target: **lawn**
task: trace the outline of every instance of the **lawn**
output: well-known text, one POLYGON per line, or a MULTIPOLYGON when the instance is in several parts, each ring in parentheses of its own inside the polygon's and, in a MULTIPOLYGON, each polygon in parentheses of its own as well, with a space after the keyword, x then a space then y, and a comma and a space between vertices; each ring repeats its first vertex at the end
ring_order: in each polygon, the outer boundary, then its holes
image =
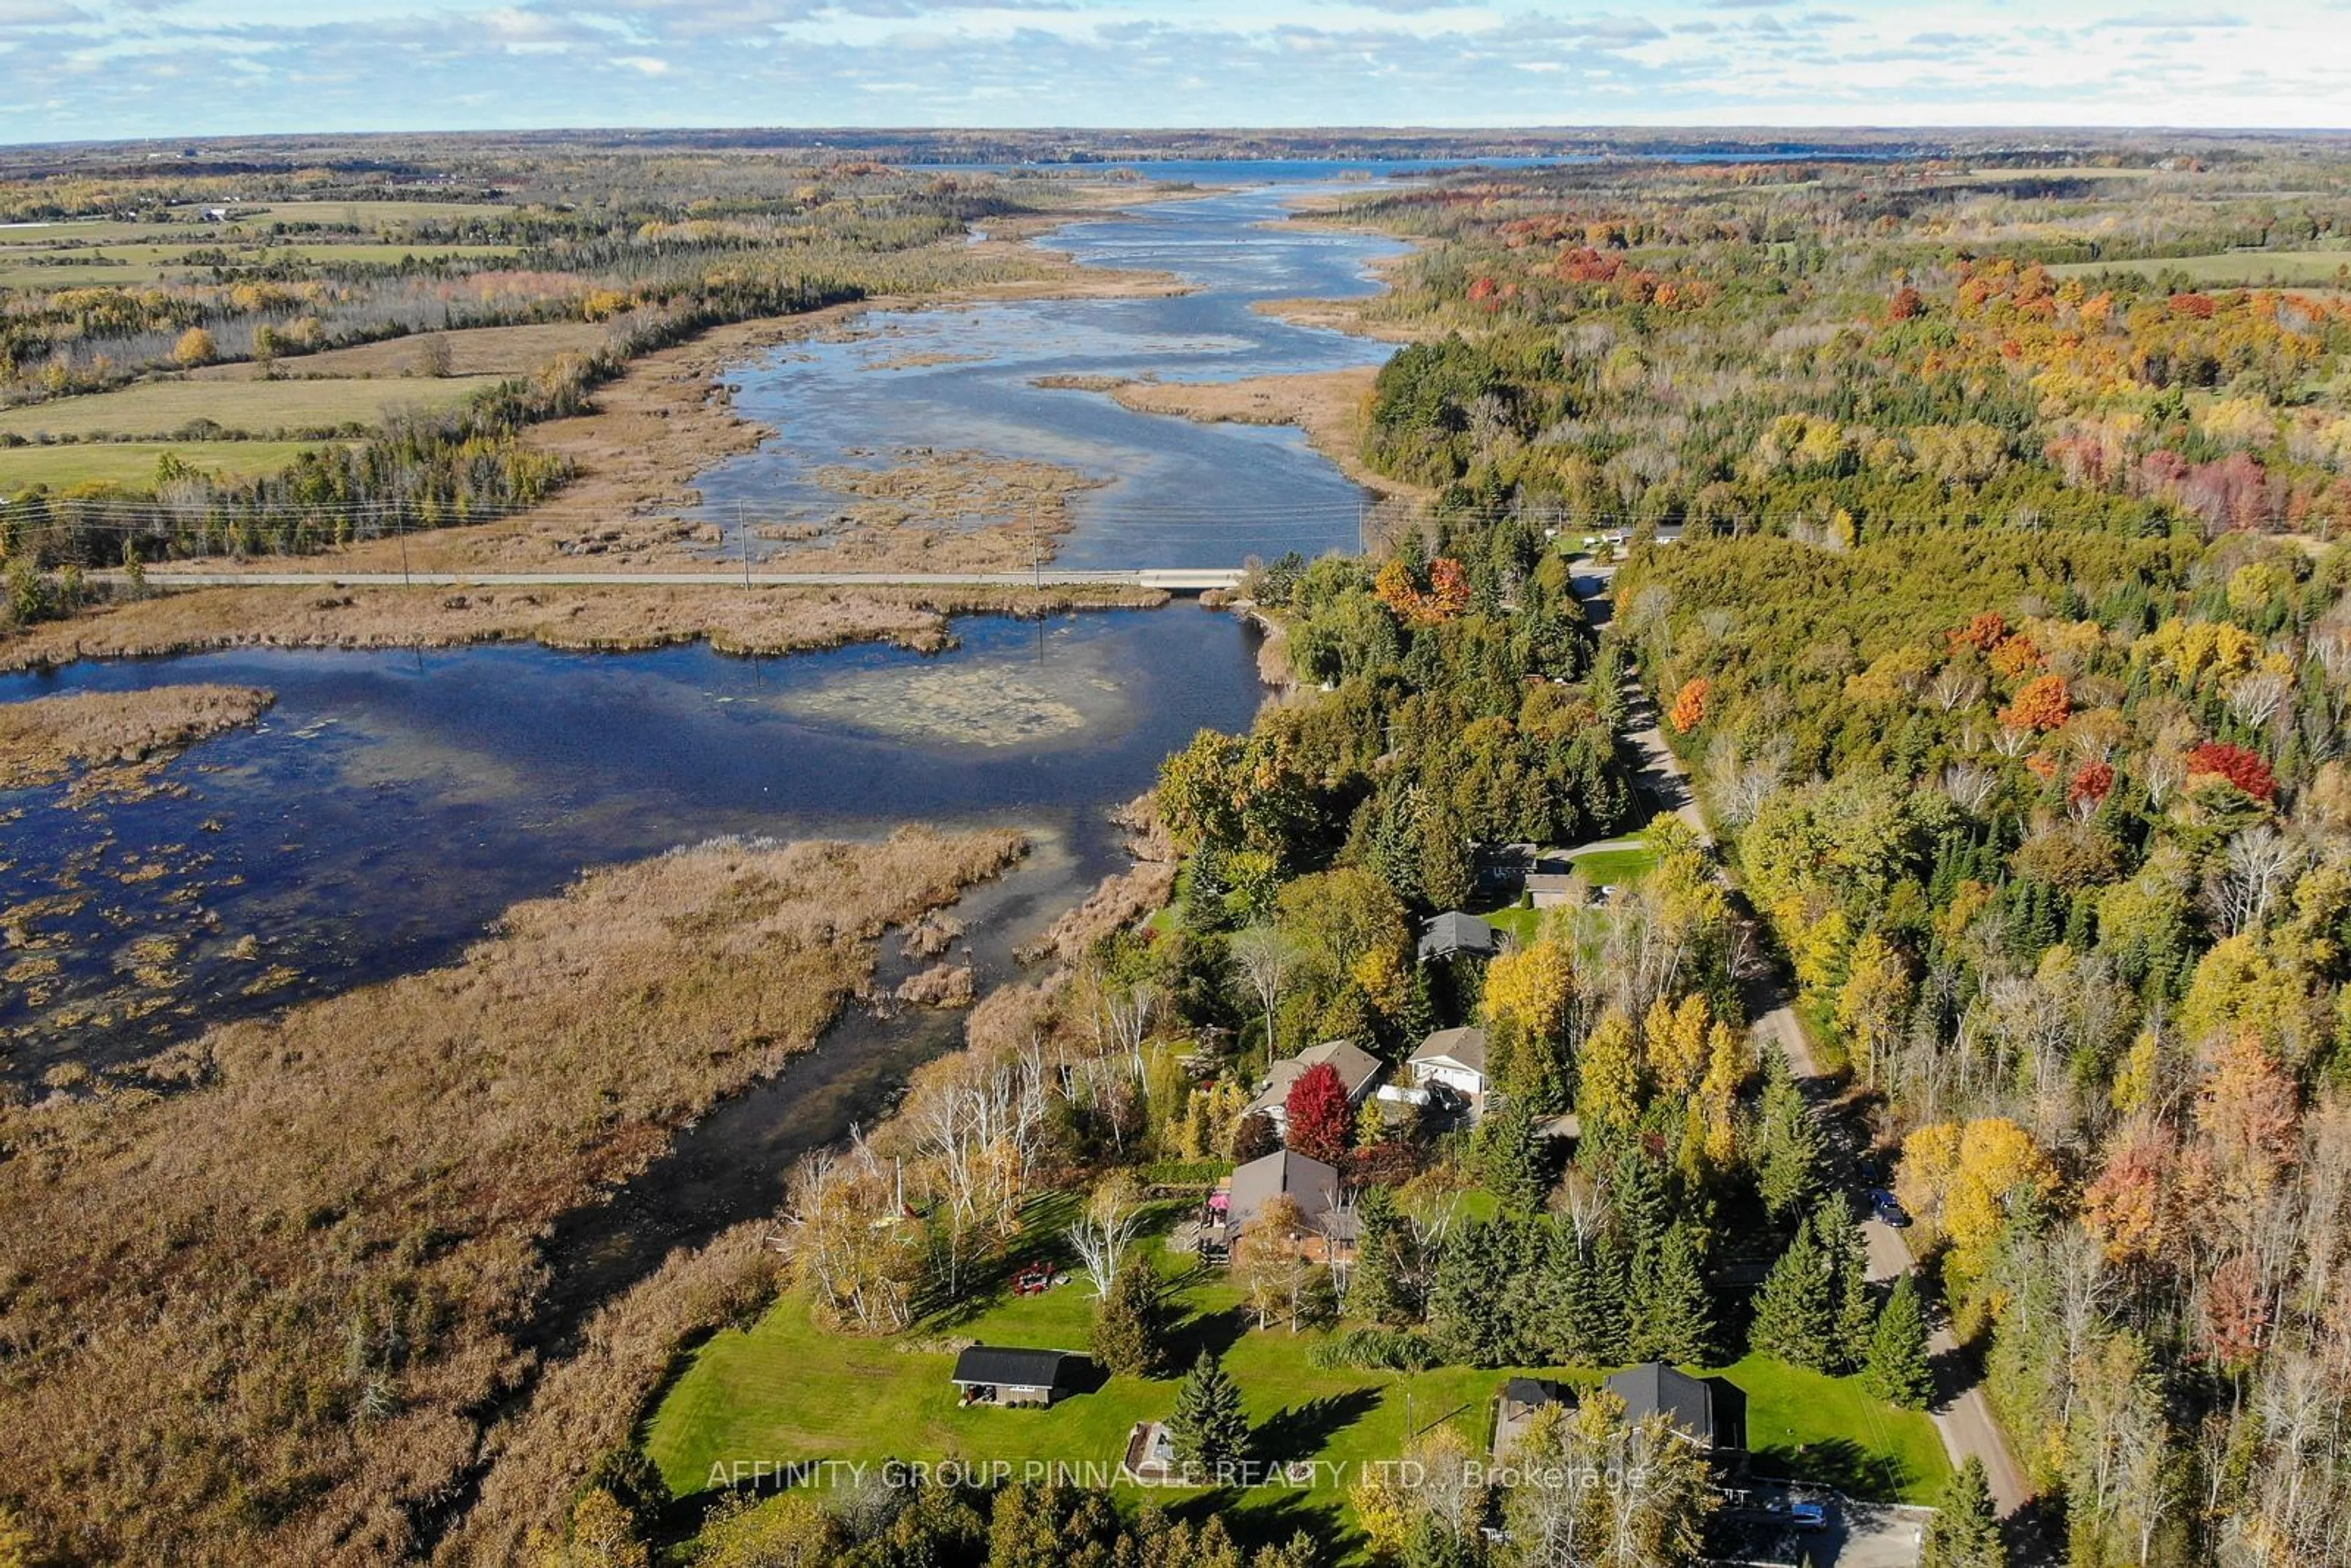
POLYGON ((141 382, 109 392, 60 399, 0 412, 0 434, 71 438, 110 435, 163 436, 204 419, 228 431, 255 434, 376 424, 400 408, 439 410, 453 407, 501 379, 486 375, 434 379, 168 381, 141 382))
POLYGON ((1602 886, 1625 886, 1641 882, 1656 865, 1659 858, 1655 849, 1645 842, 1637 842, 1623 848, 1604 850, 1577 856, 1573 862, 1574 868, 1584 875, 1595 889, 1602 886))
MULTIPOLYGON (((1572 853, 1572 868, 1584 875, 1594 893, 1603 886, 1627 886, 1642 881, 1656 866, 1658 857, 1655 850, 1635 836, 1622 847, 1572 853)), ((1544 911, 1511 905, 1496 909, 1473 912, 1497 928, 1512 936, 1522 947, 1534 942, 1544 911)))
POLYGON ((1479 913, 1479 917, 1512 937, 1520 947, 1531 946, 1536 938, 1543 910, 1521 907, 1515 905, 1479 913))
POLYGON ((89 443, 47 446, 0 447, 0 496, 41 484, 57 489, 91 482, 119 485, 134 489, 153 488, 158 457, 168 450, 198 469, 217 476, 246 477, 279 471, 316 443, 287 441, 89 443))
MULTIPOLYGON (((1081 1280, 1035 1297, 998 1296, 955 1322, 927 1322, 904 1338, 875 1340, 832 1334, 813 1322, 806 1297, 789 1294, 751 1329, 719 1333, 698 1349, 651 1417, 644 1446, 677 1496, 693 1495, 714 1485, 714 1471, 741 1462, 937 1460, 1081 1465, 1116 1467, 1133 1425, 1172 1410, 1176 1383, 1119 1376, 1044 1411, 959 1407, 949 1378, 955 1341, 1085 1351, 1094 1310, 1091 1289, 1081 1280)), ((1242 1390, 1266 1458, 1318 1461, 1309 1488, 1261 1487, 1235 1500, 1236 1525, 1287 1530, 1310 1513, 1344 1531, 1353 1525, 1346 1492, 1364 1462, 1398 1457, 1407 1434, 1450 1421, 1477 1449, 1490 1442, 1491 1403, 1510 1371, 1445 1367, 1412 1374, 1313 1367, 1308 1354, 1322 1334, 1255 1330, 1236 1288, 1222 1274, 1189 1271, 1189 1260, 1159 1255, 1186 1316, 1179 1335, 1185 1363, 1204 1344, 1217 1349, 1242 1390)), ((1938 1437, 1927 1417, 1875 1402, 1858 1385, 1751 1357, 1728 1374, 1750 1394, 1750 1430, 1763 1469, 1834 1481, 1861 1495, 1930 1499, 1946 1473, 1938 1437)), ((1551 1367, 1546 1375, 1588 1381, 1596 1375, 1551 1367)))
POLYGON ((1897 1409, 1868 1395, 1858 1377, 1836 1378, 1752 1354, 1724 1370, 1723 1375, 1750 1394, 1749 1443, 1758 1474, 1809 1479, 1832 1484, 1849 1494, 1932 1505, 1951 1471, 1946 1450, 1930 1419, 1921 1414, 1897 1409))
POLYGON ((2254 286, 2332 286, 2343 281, 2343 269, 2351 265, 2351 250, 2270 251, 2255 250, 2178 257, 2123 261, 2059 264, 2047 269, 2054 277, 2093 277, 2105 272, 2129 272, 2152 279, 2168 273, 2182 273, 2199 287, 2254 286))

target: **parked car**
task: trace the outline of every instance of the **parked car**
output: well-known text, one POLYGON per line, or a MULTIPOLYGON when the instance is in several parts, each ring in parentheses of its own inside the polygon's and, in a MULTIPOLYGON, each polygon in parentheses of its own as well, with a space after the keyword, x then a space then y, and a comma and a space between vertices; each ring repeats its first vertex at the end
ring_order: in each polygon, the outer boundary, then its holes
POLYGON ((1911 1222, 1911 1218, 1892 1193, 1884 1189, 1876 1189, 1870 1195, 1874 1217, 1881 1222, 1896 1228, 1907 1228, 1911 1222))
POLYGON ((1827 1506, 1824 1502, 1811 1500, 1799 1500, 1792 1503, 1788 1510, 1788 1518, 1795 1529, 1808 1532, 1824 1531, 1828 1524, 1827 1506))

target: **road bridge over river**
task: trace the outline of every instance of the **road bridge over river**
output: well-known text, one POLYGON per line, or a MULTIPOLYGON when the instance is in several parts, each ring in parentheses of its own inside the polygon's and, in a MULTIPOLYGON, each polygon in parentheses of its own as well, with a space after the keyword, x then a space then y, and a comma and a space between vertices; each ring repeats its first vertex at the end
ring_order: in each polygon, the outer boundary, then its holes
MULTIPOLYGON (((1244 577, 1240 568, 1086 570, 1048 567, 1028 571, 947 573, 834 572, 784 572, 754 569, 732 571, 546 571, 516 573, 432 571, 346 572, 148 569, 145 580, 152 587, 259 587, 280 586, 350 587, 417 586, 467 588, 544 586, 877 587, 1036 587, 1124 586, 1186 593, 1235 588, 1244 577)), ((100 579, 120 578, 120 572, 101 572, 100 579)))

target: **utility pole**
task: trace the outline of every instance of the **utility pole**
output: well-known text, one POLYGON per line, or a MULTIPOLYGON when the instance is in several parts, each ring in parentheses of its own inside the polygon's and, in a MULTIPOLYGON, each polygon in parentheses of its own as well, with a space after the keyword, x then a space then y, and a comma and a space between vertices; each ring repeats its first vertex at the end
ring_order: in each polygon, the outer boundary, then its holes
POLYGON ((745 584, 747 590, 752 586, 751 580, 750 560, 748 553, 748 534, 745 516, 744 503, 738 501, 737 505, 738 544, 741 556, 745 584))
POLYGON ((1359 494, 1358 502, 1358 556, 1368 555, 1367 538, 1367 500, 1359 494))
POLYGON ((411 573, 404 518, 395 510, 393 517, 394 528, 400 543, 403 585, 413 587, 413 577, 411 573))

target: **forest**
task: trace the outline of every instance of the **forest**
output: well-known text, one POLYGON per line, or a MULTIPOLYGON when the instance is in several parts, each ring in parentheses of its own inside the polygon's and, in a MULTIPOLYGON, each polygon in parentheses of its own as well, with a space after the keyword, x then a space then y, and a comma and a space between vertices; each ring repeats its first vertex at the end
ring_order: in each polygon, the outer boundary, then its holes
MULTIPOLYGON (((1719 1370, 1750 1395, 1757 1474, 1936 1508, 1919 1549, 1927 1564, 2288 1564, 2350 1557, 2351 1262, 2351 502, 2343 291, 2278 280, 2344 248, 2351 167, 2319 142, 2022 159, 1681 162, 1479 172, 1334 200, 1312 218, 1418 239, 1362 319, 1405 339, 1364 409, 1365 462, 1435 498, 1398 508, 1369 558, 1261 562, 1241 591, 1300 696, 1168 759, 1154 803, 1175 893, 1165 914, 1062 946, 1057 970, 980 1004, 965 1051, 921 1070, 899 1114, 795 1176, 789 1273, 766 1315, 723 1332, 620 1443, 652 1472, 606 1469, 539 1538, 556 1561, 602 1562, 583 1541, 729 1565, 924 1559, 1671 1564, 1741 1550, 1741 1504, 1672 1466, 1621 1507, 1476 1475, 1488 1427, 1409 1408, 1486 1409, 1499 1372, 1542 1370, 1579 1394, 1523 1440, 1570 1464, 1657 1454, 1663 1434, 1602 1389, 1605 1369, 1649 1360, 1719 1370), (1301 1412, 1347 1401, 1437 1484, 1359 1483, 1318 1510, 1213 1490, 1132 1512, 1081 1489, 731 1492, 698 1472, 732 1430, 822 1431, 826 1453, 972 1438, 856 1348, 868 1340, 917 1357, 956 1325, 1089 1342, 1117 1415, 1160 1411, 1179 1462, 1354 1452, 1344 1434, 1301 1449, 1301 1412), (1355 1103, 1328 1064, 1292 1075, 1279 1125, 1249 1095, 1285 1057, 1340 1039, 1397 1069, 1435 1030, 1481 1030, 1491 1088, 1477 1124, 1355 1103), (1177 1218, 1222 1172, 1285 1147, 1342 1173, 1352 1246, 1291 1209, 1207 1273, 1173 1249, 1177 1218), (2001 1521, 1982 1464, 1907 1448, 1902 1422, 1979 1378, 2033 1502, 2001 1521), (1511 907, 1513 846, 1642 845, 1642 869, 1606 889, 1579 873, 1554 908, 1511 907), (726 1379, 839 1362, 896 1424, 872 1430, 726 1379), (1648 800, 1632 733, 1649 716, 1694 780, 1708 835, 1648 800), (1419 950, 1427 916, 1467 907, 1509 934, 1490 960, 1419 950), (1910 1224, 1890 1282, 1867 1255, 1850 1197, 1865 1183, 1910 1224), (1081 1304, 1032 1307, 1006 1288, 1018 1261, 1043 1251, 1081 1279, 1081 1304), (1810 1061, 1750 1031, 1784 983, 1810 1061), (1808 1434, 1790 1404, 1838 1413, 1808 1434)), ((1028 1441, 1058 1457, 1079 1419, 1028 1441)))
MULTIPOLYGON (((1039 942, 1029 972, 971 1009, 961 1049, 915 1068, 893 1113, 796 1163, 782 1203, 606 1303, 469 1468, 370 1302, 340 1375, 323 1319, 274 1394, 362 1450, 399 1418, 418 1431, 400 1498, 359 1509, 350 1452, 328 1473, 246 1410, 246 1475, 202 1442, 204 1556, 314 1544, 325 1559, 775 1568, 795 1564, 1670 1565, 1777 1552, 1750 1485, 1917 1520, 1928 1568, 2351 1562, 2351 334, 2350 158, 2327 139, 2150 143, 1823 150, 1476 170, 1332 196, 1303 219, 1416 240, 1359 319, 1403 340, 1362 409, 1364 462, 1426 504, 1386 506, 1367 554, 1254 562, 1230 607, 1258 623, 1281 694, 1244 734, 1201 733, 1131 813, 1138 865, 1039 942), (1318 1489, 996 1480, 780 1488, 727 1467, 760 1458, 1112 1460, 1158 1427, 1178 1477, 1311 1458, 1344 1476, 1318 1489), (1652 1363, 1728 1382, 1747 1405, 1738 1485, 1615 1379, 1652 1363), (983 1408, 950 1384, 956 1356, 984 1343, 1085 1353, 1100 1379, 1046 1410, 983 1408), (1290 1153, 1332 1174, 1327 1212, 1286 1187, 1218 1258, 1201 1240, 1241 1168, 1290 1153), (1395 1080, 1459 1030, 1481 1042, 1476 1110, 1343 1079, 1336 1041, 1395 1080), (1980 1386, 2032 1501, 2006 1517, 1980 1456, 1955 1466, 1930 1413, 1980 1386), (1557 1392, 1515 1437, 1525 1468, 1497 1477, 1497 1397, 1523 1376, 1557 1392), (1581 1490, 1528 1479, 1549 1469, 1641 1472, 1641 1487, 1581 1490), (1695 784, 1694 809, 1670 810, 1650 735, 1695 784), (1480 916, 1493 949, 1440 943, 1440 915, 1480 916), (1526 866, 1556 855, 1574 867, 1537 909, 1526 866)), ((872 287, 878 273, 771 266, 801 212, 755 193, 654 218, 576 170, 568 186, 481 181, 530 218, 477 234, 629 289, 641 322, 705 308, 734 256, 765 288, 872 287)), ((215 486, 158 550, 284 548, 246 528, 385 488, 444 523, 562 476, 497 469, 513 433, 590 384, 581 367, 245 487, 215 486)), ((152 1542, 135 1506, 78 1521, 67 1469, 0 1486, 0 1556, 67 1521, 84 1561, 152 1542)), ((872 169, 838 174, 916 235, 967 213, 936 176, 872 169)), ((47 497, 9 559, 93 559, 47 497)), ((55 1306, 26 1291, 0 1302, 45 1355, 73 1349, 55 1306)), ((394 1244, 402 1271, 454 1271, 437 1231, 394 1244)), ((129 1260, 171 1283, 168 1236, 129 1260)), ((120 199, 94 174, 84 211, 120 199)))

